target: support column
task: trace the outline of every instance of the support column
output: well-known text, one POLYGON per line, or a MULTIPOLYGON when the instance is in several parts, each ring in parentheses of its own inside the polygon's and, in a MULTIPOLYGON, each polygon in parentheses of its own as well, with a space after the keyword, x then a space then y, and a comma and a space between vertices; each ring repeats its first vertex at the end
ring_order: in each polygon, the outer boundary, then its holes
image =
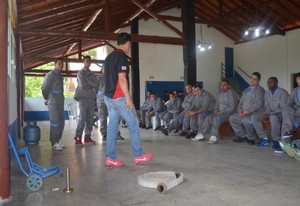
POLYGON ((183 46, 183 51, 184 71, 184 84, 190 84, 195 85, 197 77, 196 70, 196 54, 195 27, 195 1, 193 0, 182 0, 182 6, 183 32, 186 36, 185 37, 186 41, 186 45, 183 46))
POLYGON ((4 98, 0 98, 0 158, 0 181, 1 185, 0 190, 0 198, 5 199, 10 198, 10 186, 9 165, 9 161, 8 140, 7 136, 8 118, 8 107, 7 100, 8 102, 7 93, 7 63, 8 65, 7 57, 8 59, 7 52, 7 44, 8 40, 7 31, 7 23, 8 7, 7 2, 9 2, 5 0, 0 2, 0 71, 2 75, 0 75, 0 92, 4 98))
MULTIPOLYGON (((137 42, 132 42, 131 53, 132 62, 131 75, 132 82, 131 87, 133 102, 135 106, 136 110, 140 108, 140 80, 139 61, 139 43, 137 42)), ((138 34, 139 32, 138 18, 136 18, 132 20, 131 29, 131 34, 138 34)))

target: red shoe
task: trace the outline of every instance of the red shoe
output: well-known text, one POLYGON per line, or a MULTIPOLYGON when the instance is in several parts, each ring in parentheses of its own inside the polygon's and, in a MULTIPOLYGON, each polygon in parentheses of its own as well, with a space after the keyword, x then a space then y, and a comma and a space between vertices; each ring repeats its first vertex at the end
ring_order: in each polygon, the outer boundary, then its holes
POLYGON ((135 157, 134 159, 134 163, 137 164, 141 164, 145 162, 150 161, 152 159, 153 155, 152 153, 144 153, 139 157, 135 157))
POLYGON ((124 164, 125 163, 120 160, 113 160, 109 158, 106 158, 105 165, 105 166, 110 168, 123 166, 124 164))
POLYGON ((84 143, 86 145, 91 145, 97 143, 89 137, 86 137, 84 143))
POLYGON ((80 137, 76 137, 74 138, 75 140, 75 146, 81 147, 84 146, 82 142, 80 137))

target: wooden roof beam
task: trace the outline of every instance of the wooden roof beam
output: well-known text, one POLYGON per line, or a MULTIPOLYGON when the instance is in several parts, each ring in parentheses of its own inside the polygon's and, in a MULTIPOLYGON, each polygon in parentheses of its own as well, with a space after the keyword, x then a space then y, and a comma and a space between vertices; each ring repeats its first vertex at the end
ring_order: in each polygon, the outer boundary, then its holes
MULTIPOLYGON (((94 12, 93 13, 88 20, 84 25, 82 28, 82 32, 83 30, 84 32, 88 30, 88 29, 93 23, 100 13, 101 13, 102 9, 98 9, 94 12)), ((68 47, 66 53, 65 51, 64 56, 68 54, 76 44, 77 43, 74 43, 68 47)))
POLYGON ((176 33, 183 38, 185 38, 185 36, 182 32, 172 25, 163 19, 159 17, 159 16, 143 5, 137 0, 131 0, 131 2, 135 4, 139 7, 144 11, 154 18, 155 20, 171 29, 172 30, 176 33))
MULTIPOLYGON (((105 41, 106 40, 111 40, 115 41, 117 38, 117 34, 113 33, 97 32, 91 32, 71 31, 67 31, 49 30, 27 29, 17 29, 13 31, 23 37, 24 36, 39 37, 43 38, 45 37, 52 38, 73 39, 93 39, 105 41)), ((170 37, 154 36, 144 35, 140 35, 132 34, 132 41, 135 42, 152 43, 163 44, 180 45, 184 45, 186 41, 182 38, 170 37)))

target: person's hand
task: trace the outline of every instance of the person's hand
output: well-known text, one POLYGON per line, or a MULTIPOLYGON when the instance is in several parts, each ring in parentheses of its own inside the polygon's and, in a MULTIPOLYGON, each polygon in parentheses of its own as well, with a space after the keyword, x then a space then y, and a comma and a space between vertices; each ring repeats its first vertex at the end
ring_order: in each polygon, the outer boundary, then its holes
POLYGON ((241 110, 240 113, 241 116, 247 116, 245 115, 249 114, 249 112, 245 110, 241 110))
POLYGON ((127 98, 126 101, 126 105, 132 113, 133 110, 134 108, 134 105, 131 98, 127 98))
POLYGON ((44 104, 47 105, 48 105, 48 100, 44 100, 44 104))

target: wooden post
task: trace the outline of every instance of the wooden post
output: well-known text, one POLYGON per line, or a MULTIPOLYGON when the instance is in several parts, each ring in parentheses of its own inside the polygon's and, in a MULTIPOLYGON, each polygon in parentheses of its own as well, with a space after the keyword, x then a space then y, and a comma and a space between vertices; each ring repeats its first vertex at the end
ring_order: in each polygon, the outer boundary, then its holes
MULTIPOLYGON (((140 107, 140 81, 139 62, 139 43, 137 42, 132 42, 131 52, 132 62, 132 68, 131 72, 132 80, 131 90, 132 92, 133 102, 135 106, 135 108, 139 109, 140 107)), ((136 19, 133 19, 131 27, 131 33, 134 34, 138 34, 139 31, 138 18, 134 18, 136 19)))
POLYGON ((0 70, 2 75, 0 75, 0 92, 4 98, 0 99, 0 146, 0 180, 1 184, 0 191, 0 199, 6 199, 10 197, 10 184, 9 165, 9 161, 8 138, 8 133, 7 129, 8 125, 8 107, 7 100, 8 102, 7 91, 7 63, 8 65, 7 57, 8 37, 7 33, 8 29, 7 24, 8 19, 7 18, 8 13, 7 12, 8 8, 7 1, 0 1, 0 70))

